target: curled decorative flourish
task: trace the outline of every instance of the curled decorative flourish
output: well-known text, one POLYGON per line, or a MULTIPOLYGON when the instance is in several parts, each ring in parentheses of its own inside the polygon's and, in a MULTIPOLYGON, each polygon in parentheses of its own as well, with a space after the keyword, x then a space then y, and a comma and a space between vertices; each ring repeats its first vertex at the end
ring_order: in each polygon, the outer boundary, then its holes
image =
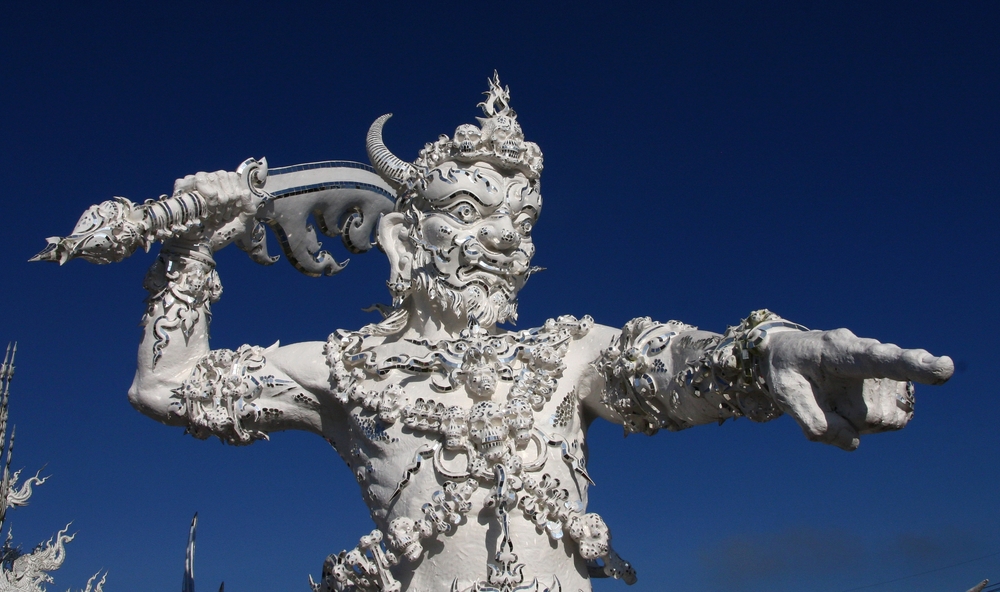
POLYGON ((517 117, 509 107, 510 97, 510 92, 509 87, 502 87, 497 70, 495 71, 493 77, 488 80, 489 89, 486 93, 488 99, 476 105, 483 108, 485 114, 489 116, 506 116, 517 117))
MULTIPOLYGON (((559 447, 564 461, 574 472, 582 477, 591 485, 596 485, 585 469, 586 462, 582 455, 578 456, 571 452, 570 447, 563 436, 555 434, 548 435, 538 430, 545 438, 549 445, 559 447)), ((574 452, 578 447, 575 441, 573 447, 574 452)))
POLYGON ((103 574, 97 573, 89 578, 83 591, 81 592, 103 592, 103 586, 106 582, 107 578, 107 571, 103 574), (98 575, 100 578, 98 581, 98 575))
POLYGON ((330 237, 339 238, 350 253, 366 253, 372 246, 372 234, 380 217, 393 210, 395 189, 386 182, 371 168, 363 164, 344 161, 328 161, 270 169, 266 187, 267 193, 256 213, 256 219, 271 228, 288 260, 299 271, 311 277, 337 274, 348 262, 338 260, 320 243, 320 233, 330 237))
POLYGON ((13 474, 10 481, 10 488, 7 492, 6 499, 6 507, 9 508, 25 506, 32 494, 32 486, 44 484, 49 477, 39 477, 41 469, 34 476, 27 479, 18 490, 13 488, 19 477, 21 471, 18 471, 13 474))

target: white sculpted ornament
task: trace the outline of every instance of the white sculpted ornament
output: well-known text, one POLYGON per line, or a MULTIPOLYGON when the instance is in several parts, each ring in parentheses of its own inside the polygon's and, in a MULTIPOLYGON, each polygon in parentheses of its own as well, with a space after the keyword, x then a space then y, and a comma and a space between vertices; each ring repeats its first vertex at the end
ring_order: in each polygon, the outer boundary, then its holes
POLYGON ((590 317, 558 317, 535 329, 509 332, 496 325, 517 319, 517 295, 534 271, 532 232, 541 210, 542 150, 525 138, 506 89, 493 77, 478 125, 466 124, 426 145, 412 164, 397 157, 381 141, 386 115, 373 122, 366 140, 372 167, 335 161, 268 170, 265 161, 248 160, 234 173, 201 173, 178 180, 172 196, 137 206, 123 199, 90 210, 71 237, 53 239, 35 259, 62 262, 78 257, 98 263, 118 260, 160 239, 165 244, 145 283, 150 292, 137 372, 128 397, 141 412, 203 438, 212 434, 231 444, 249 444, 281 429, 302 429, 325 437, 351 467, 377 527, 350 550, 328 556, 315 591, 587 591, 594 576, 636 581, 635 571, 612 548, 610 531, 599 515, 587 511, 586 431, 598 417, 646 435, 744 416, 761 422, 788 413, 811 439, 854 450, 864 434, 902 428, 913 415, 912 380, 936 385, 951 377, 952 360, 856 337, 847 330, 811 331, 762 309, 720 335, 679 323, 637 318, 620 330, 596 324, 590 317), (336 330, 325 343, 209 351, 209 307, 222 293, 212 253, 234 241, 260 263, 270 264, 263 229, 270 225, 292 265, 309 275, 333 274, 344 266, 319 249, 315 227, 357 252, 369 249, 371 232, 389 261, 392 306, 382 306, 384 321, 354 331, 336 330))
MULTIPOLYGON (((44 592, 47 585, 54 582, 51 572, 58 570, 64 563, 66 556, 66 544, 73 541, 75 534, 68 534, 68 525, 47 541, 39 544, 29 552, 22 552, 20 545, 13 545, 12 531, 8 528, 6 539, 0 547, 0 592, 44 592)), ((39 477, 40 471, 17 487, 21 471, 10 472, 14 439, 14 429, 8 440, 7 435, 9 392, 15 368, 14 363, 18 347, 8 345, 0 369, 0 452, 5 456, 0 484, 0 529, 2 529, 8 509, 26 506, 33 493, 33 486, 44 484, 49 477, 39 477)), ((90 578, 82 592, 103 592, 103 586, 106 582, 107 574, 98 573, 90 578)))

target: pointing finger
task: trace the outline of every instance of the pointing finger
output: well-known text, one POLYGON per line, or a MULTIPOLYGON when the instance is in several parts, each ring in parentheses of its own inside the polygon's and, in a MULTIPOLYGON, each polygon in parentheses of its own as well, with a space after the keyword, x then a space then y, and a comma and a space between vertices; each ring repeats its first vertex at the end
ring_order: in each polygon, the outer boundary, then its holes
POLYGON ((846 330, 829 331, 824 335, 823 368, 834 375, 850 378, 887 378, 898 381, 913 381, 928 384, 941 384, 950 378, 954 370, 954 364, 948 356, 937 357, 922 349, 904 349, 892 344, 884 344, 872 339, 859 339, 846 330))

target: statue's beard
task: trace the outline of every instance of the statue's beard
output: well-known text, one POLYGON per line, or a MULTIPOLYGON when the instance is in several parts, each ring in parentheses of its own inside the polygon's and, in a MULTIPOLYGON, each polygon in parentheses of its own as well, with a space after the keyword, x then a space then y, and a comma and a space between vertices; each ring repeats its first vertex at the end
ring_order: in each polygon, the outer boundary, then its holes
POLYGON ((506 281, 488 282, 477 280, 472 281, 459 288, 454 287, 427 270, 420 270, 417 289, 424 289, 431 303, 440 313, 457 315, 460 319, 474 321, 481 326, 487 327, 506 322, 515 322, 517 318, 517 292, 506 281))

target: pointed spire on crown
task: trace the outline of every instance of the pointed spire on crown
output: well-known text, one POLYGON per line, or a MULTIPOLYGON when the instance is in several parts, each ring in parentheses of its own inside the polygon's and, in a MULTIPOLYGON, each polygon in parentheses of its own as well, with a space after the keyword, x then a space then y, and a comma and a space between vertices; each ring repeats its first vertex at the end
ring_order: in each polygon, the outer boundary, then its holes
POLYGON ((482 107, 484 112, 488 117, 503 116, 508 116, 516 120, 516 114, 510 107, 510 94, 509 87, 502 87, 498 73, 495 69, 493 79, 488 79, 489 91, 482 93, 488 96, 486 101, 480 102, 477 106, 482 107))

